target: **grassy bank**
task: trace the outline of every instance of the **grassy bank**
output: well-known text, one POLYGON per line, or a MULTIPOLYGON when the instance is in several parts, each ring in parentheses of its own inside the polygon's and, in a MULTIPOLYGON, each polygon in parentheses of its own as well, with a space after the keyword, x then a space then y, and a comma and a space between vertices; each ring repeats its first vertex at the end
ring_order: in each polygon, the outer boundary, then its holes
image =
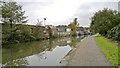
POLYGON ((107 59, 113 66, 117 66, 118 64, 118 46, 115 46, 118 44, 114 42, 112 42, 104 37, 100 35, 98 35, 98 37, 97 35, 95 39, 97 44, 101 50, 104 54, 107 59))

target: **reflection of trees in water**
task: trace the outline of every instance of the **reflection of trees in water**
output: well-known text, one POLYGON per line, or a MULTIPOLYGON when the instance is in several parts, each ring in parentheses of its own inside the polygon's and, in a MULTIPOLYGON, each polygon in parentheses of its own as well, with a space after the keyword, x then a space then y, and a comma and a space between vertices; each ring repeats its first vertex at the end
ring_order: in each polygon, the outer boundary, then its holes
POLYGON ((47 59, 46 52, 46 51, 43 52, 38 54, 35 56, 39 57, 39 62, 41 59, 45 59, 43 60, 47 59))
POLYGON ((27 58, 23 58, 21 59, 13 60, 6 63, 5 65, 8 66, 21 66, 28 65, 28 63, 26 59, 27 58))
POLYGON ((76 37, 70 37, 70 41, 72 41, 68 44, 72 47, 75 48, 77 44, 78 39, 77 41, 76 37))
MULTIPOLYGON (((10 65, 11 62, 11 65, 20 65, 21 64, 22 65, 27 64, 27 61, 24 59, 20 59, 18 58, 23 58, 28 56, 35 55, 36 54, 39 58, 40 56, 40 60, 44 55, 44 58, 47 58, 45 56, 46 52, 43 51, 52 51, 56 46, 60 44, 64 44, 67 45, 66 42, 69 38, 61 38, 59 39, 51 39, 38 42, 23 43, 18 45, 15 46, 17 47, 13 47, 11 52, 13 56, 10 55, 10 51, 11 50, 7 49, 4 51, 3 51, 2 55, 3 53, 3 64, 5 64, 10 65), (10 62, 11 60, 11 58, 7 56, 11 56, 14 61, 10 62), (40 54, 41 52, 45 52, 42 54, 40 54), (20 60, 17 60, 18 59, 20 60)), ((75 42, 76 38, 71 38, 69 39, 73 41, 70 43, 70 46, 75 46, 76 44, 76 40, 75 42)))
POLYGON ((48 51, 51 51, 53 45, 54 47, 55 43, 56 42, 58 42, 52 39, 49 39, 49 44, 48 42, 49 48, 48 46, 48 51))
POLYGON ((17 46, 10 49, 6 49, 1 52, 3 52, 2 55, 3 53, 2 58, 3 56, 2 60, 3 58, 3 63, 1 64, 6 64, 4 63, 11 61, 9 60, 13 60, 25 57, 32 55, 37 54, 43 51, 47 48, 53 47, 48 45, 49 43, 48 42, 50 41, 45 40, 47 41, 39 42, 26 43, 22 44, 24 43, 17 45, 15 45, 17 46), (11 50, 12 50, 12 51, 11 52, 11 50), (11 54, 12 54, 12 55, 11 56, 11 54), (8 56, 9 56, 9 57, 8 58, 8 56))
POLYGON ((55 48, 57 44, 60 46, 66 46, 67 44, 65 40, 61 39, 60 40, 62 41, 57 41, 60 39, 53 39, 55 40, 51 39, 48 41, 50 42, 43 46, 45 46, 46 47, 44 51, 42 53, 36 54, 39 58, 39 62, 41 59, 45 59, 43 60, 47 59, 47 52, 51 51, 55 48), (59 43, 60 43, 60 44, 59 45, 59 43))
POLYGON ((42 51, 44 52, 39 52, 41 53, 35 55, 38 57, 39 57, 39 61, 42 59, 47 59, 46 53, 47 55, 46 51, 53 51, 51 50, 54 44, 53 42, 55 42, 55 40, 51 39, 48 40, 45 40, 47 41, 43 43, 44 50, 42 51))

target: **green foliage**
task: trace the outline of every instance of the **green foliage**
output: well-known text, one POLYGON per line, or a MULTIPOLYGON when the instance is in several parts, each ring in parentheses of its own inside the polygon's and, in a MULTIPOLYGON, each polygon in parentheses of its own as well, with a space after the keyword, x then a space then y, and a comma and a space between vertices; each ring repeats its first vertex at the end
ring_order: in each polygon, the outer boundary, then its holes
POLYGON ((120 67, 120 41, 118 44, 118 64, 120 67))
POLYGON ((108 31, 108 36, 107 34, 108 38, 112 38, 112 39, 120 41, 120 24, 116 26, 115 27, 108 31))
MULTIPOLYGON (((29 41, 35 40, 35 37, 32 35, 31 31, 32 32, 30 28, 30 26, 27 25, 19 24, 19 25, 16 25, 16 28, 13 31, 8 33, 7 31, 5 31, 5 29, 3 29, 2 33, 3 32, 3 39, 2 42, 3 42, 3 45, 8 45, 8 44, 15 44, 15 43, 20 43, 20 42, 28 42, 29 41), (6 33, 7 32, 7 33, 6 33)), ((6 28, 7 25, 3 25, 3 28, 6 28)), ((8 30, 9 28, 7 28, 8 30)))
POLYGON ((31 32, 32 32, 30 27, 27 25, 21 23, 26 23, 27 21, 25 16, 24 15, 25 12, 22 10, 22 6, 19 5, 15 2, 2 2, 2 7, 1 5, 2 11, 2 20, 1 21, 3 22, 2 27, 2 42, 3 46, 6 45, 10 46, 9 45, 9 44, 13 44, 23 42, 34 40, 36 38, 33 37, 31 32), (17 24, 20 23, 22 24, 17 24))
POLYGON ((118 47, 116 46, 117 44, 113 42, 112 42, 100 35, 98 37, 97 35, 95 39, 102 52, 103 52, 108 61, 114 66, 117 66, 118 64, 118 47))
POLYGON ((38 40, 44 36, 44 34, 45 28, 41 26, 35 26, 37 27, 33 28, 33 36, 38 40))
POLYGON ((18 39, 19 41, 22 41, 23 40, 23 41, 31 41, 35 39, 32 35, 32 32, 30 26, 27 25, 18 25, 17 28, 16 28, 17 30, 15 31, 15 34, 17 34, 17 36, 18 38, 15 39, 18 39), (20 39, 20 38, 22 38, 20 39), (19 38, 19 39, 18 38, 19 38))
POLYGON ((19 5, 15 2, 2 2, 2 7, 1 5, 2 13, 2 22, 5 23, 26 23, 27 21, 25 16, 24 15, 25 11, 22 11, 22 6, 19 5))
POLYGON ((95 14, 91 19, 91 24, 90 28, 91 26, 91 31, 95 33, 99 33, 103 35, 106 35, 108 30, 112 29, 114 27, 119 24, 120 18, 120 16, 119 16, 117 11, 115 11, 108 9, 103 9, 105 10, 101 10, 95 13, 95 14))
POLYGON ((54 38, 58 38, 58 32, 55 32, 52 37, 54 38))
POLYGON ((68 28, 72 29, 71 30, 71 35, 76 35, 76 31, 77 31, 79 25, 77 21, 77 18, 76 18, 72 21, 74 22, 71 22, 68 26, 68 28))
MULTIPOLYGON (((1 5, 2 13, 2 20, 0 21, 4 22, 2 24, 2 43, 3 47, 6 46, 4 47, 8 47, 12 44, 26 42, 35 40, 39 40, 40 38, 44 38, 45 36, 45 39, 47 35, 47 38, 49 33, 49 37, 54 37, 54 38, 58 36, 58 34, 56 33, 54 33, 54 36, 52 32, 53 29, 49 27, 47 28, 46 28, 42 26, 32 26, 24 24, 25 22, 26 24, 28 20, 25 19, 28 18, 24 16, 25 11, 22 10, 22 6, 18 4, 16 3, 18 2, 13 2, 14 1, 10 2, 2 2, 2 7, 1 5), (47 32, 44 32, 45 31, 47 32)), ((46 20, 46 18, 43 19, 46 20)))
POLYGON ((117 40, 119 41, 120 39, 120 17, 118 12, 114 10, 106 9, 102 10, 101 10, 95 13, 96 14, 92 17, 91 22, 90 30, 93 34, 98 33, 99 33, 107 37, 112 39, 117 40))
POLYGON ((77 36, 76 31, 71 31, 70 35, 73 36, 77 36))
POLYGON ((71 42, 69 44, 70 46, 75 48, 78 42, 79 41, 75 38, 77 37, 70 37, 71 42))
POLYGON ((75 18, 73 22, 71 22, 68 26, 72 31, 76 31, 78 26, 79 26, 78 21, 77 23, 77 18, 75 18))
POLYGON ((48 25, 48 29, 47 29, 50 39, 52 36, 52 30, 48 25))

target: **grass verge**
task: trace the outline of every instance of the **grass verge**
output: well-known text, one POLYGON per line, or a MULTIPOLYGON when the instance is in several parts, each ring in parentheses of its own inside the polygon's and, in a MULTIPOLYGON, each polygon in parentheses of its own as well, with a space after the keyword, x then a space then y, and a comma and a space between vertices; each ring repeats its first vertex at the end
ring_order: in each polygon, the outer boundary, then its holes
POLYGON ((95 37, 96 42, 99 47, 105 56, 108 61, 114 66, 118 66, 118 48, 117 43, 111 41, 104 37, 100 35, 99 35, 95 37))

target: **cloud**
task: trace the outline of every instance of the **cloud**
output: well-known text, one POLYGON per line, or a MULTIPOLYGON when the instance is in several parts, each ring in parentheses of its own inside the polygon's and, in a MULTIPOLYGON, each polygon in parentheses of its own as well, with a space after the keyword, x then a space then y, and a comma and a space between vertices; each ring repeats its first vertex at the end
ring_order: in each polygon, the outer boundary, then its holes
POLYGON ((43 20, 44 16, 47 20, 46 21, 47 26, 49 24, 50 26, 50 24, 55 25, 66 24, 64 25, 68 24, 76 17, 78 18, 78 22, 79 22, 81 26, 89 26, 90 24, 90 19, 94 14, 95 12, 104 8, 115 9, 113 10, 118 10, 118 3, 117 5, 118 0, 105 0, 107 1, 103 0, 99 1, 93 0, 34 0, 36 1, 32 0, 14 0, 20 3, 19 4, 23 5, 23 10, 27 11, 26 12, 25 15, 27 15, 29 19, 28 23, 31 24, 35 24, 37 23, 37 19, 43 20))
POLYGON ((76 14, 74 16, 78 17, 78 22, 79 22, 81 26, 89 26, 90 24, 90 19, 94 14, 96 12, 100 10, 104 10, 102 9, 106 8, 114 10, 118 10, 118 2, 87 2, 89 3, 84 3, 80 6, 76 12, 76 14))
POLYGON ((46 2, 48 1, 42 2, 43 1, 35 2, 27 2, 23 3, 25 2, 19 2, 23 5, 23 9, 26 11, 26 15, 28 15, 29 19, 29 23, 32 24, 37 24, 35 22, 38 17, 41 21, 44 17, 47 18, 47 22, 48 20, 47 24, 51 24, 54 25, 52 24, 57 25, 61 23, 62 24, 66 23, 63 21, 66 21, 69 17, 70 19, 72 15, 73 16, 78 6, 80 5, 79 2, 71 0, 64 0, 66 1, 62 0, 56 0, 58 1, 55 0, 51 0, 54 2, 46 2))
POLYGON ((120 13, 120 0, 118 3, 118 10, 120 13))

